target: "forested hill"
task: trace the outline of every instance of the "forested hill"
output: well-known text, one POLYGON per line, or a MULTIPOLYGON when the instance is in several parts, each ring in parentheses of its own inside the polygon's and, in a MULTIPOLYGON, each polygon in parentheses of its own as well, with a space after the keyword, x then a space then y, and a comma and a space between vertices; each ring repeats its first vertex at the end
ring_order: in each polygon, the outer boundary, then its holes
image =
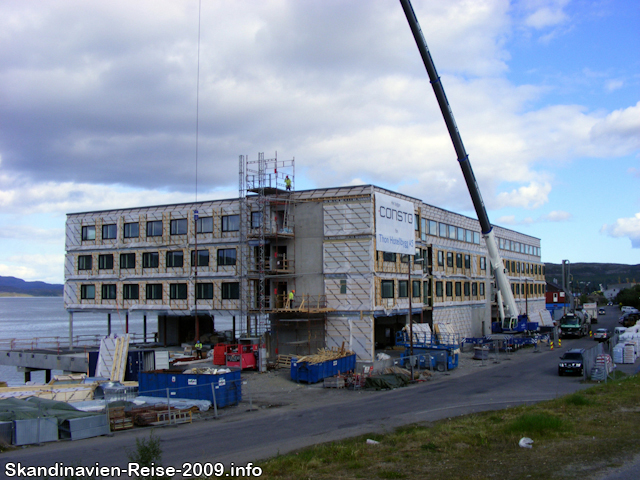
MULTIPOLYGON (((568 265, 575 285, 591 283, 594 288, 591 290, 597 290, 601 283, 605 289, 609 285, 624 283, 640 282, 640 265, 636 265, 605 263, 572 263, 568 265)), ((547 281, 553 282, 555 278, 560 285, 562 281, 562 264, 545 263, 545 276, 547 281)))
POLYGON ((18 278, 10 277, 0 276, 0 296, 9 296, 13 295, 30 296, 62 296, 64 286, 61 284, 50 284, 39 281, 28 282, 18 278))

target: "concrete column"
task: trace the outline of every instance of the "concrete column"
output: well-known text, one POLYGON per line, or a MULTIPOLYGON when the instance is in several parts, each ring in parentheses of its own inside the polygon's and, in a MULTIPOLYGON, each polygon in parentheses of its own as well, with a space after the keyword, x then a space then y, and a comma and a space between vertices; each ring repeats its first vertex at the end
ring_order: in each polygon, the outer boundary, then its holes
POLYGON ((69 313, 69 350, 73 350, 73 313, 71 310, 69 313))

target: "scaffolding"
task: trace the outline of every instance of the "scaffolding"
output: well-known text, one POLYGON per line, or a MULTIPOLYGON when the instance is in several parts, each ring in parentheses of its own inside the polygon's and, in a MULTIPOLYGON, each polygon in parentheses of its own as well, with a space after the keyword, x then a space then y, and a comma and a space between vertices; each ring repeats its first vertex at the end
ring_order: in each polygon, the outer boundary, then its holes
POLYGON ((239 256, 240 294, 240 321, 247 320, 246 332, 248 336, 261 335, 270 330, 269 314, 276 304, 276 294, 271 301, 271 293, 267 291, 268 277, 281 274, 294 275, 293 263, 290 258, 279 258, 278 243, 279 238, 294 239, 294 228, 291 195, 294 189, 295 175, 295 159, 278 161, 277 157, 266 159, 263 153, 259 153, 257 160, 250 160, 248 155, 240 155, 239 160, 240 234, 239 256), (273 255, 267 255, 267 245, 270 245, 273 255), (252 327, 251 316, 256 319, 252 327))

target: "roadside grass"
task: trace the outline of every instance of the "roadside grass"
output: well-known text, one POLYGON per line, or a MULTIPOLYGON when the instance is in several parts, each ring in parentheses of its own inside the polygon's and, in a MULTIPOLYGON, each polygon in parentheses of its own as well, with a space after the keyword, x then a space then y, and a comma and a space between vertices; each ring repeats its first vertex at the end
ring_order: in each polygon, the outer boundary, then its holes
POLYGON ((305 479, 487 479, 494 478, 525 479, 582 479, 606 468, 620 465, 625 457, 640 452, 640 376, 635 375, 595 386, 586 390, 553 400, 532 405, 447 419, 427 425, 415 424, 402 427, 388 434, 372 434, 311 447, 258 463, 263 470, 262 479, 294 480, 305 479), (523 436, 533 439, 532 448, 522 448, 517 444, 523 436), (367 444, 366 439, 377 440, 379 444, 367 444))

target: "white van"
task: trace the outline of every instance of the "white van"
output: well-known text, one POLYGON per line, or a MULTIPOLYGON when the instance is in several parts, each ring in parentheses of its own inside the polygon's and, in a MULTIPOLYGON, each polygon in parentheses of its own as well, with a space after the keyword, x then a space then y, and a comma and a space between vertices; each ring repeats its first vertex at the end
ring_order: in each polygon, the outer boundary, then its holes
POLYGON ((628 313, 640 313, 635 307, 627 306, 622 306, 620 310, 624 313, 630 312, 628 313))
POLYGON ((624 333, 627 329, 626 327, 615 327, 614 332, 615 335, 620 335, 624 333))

